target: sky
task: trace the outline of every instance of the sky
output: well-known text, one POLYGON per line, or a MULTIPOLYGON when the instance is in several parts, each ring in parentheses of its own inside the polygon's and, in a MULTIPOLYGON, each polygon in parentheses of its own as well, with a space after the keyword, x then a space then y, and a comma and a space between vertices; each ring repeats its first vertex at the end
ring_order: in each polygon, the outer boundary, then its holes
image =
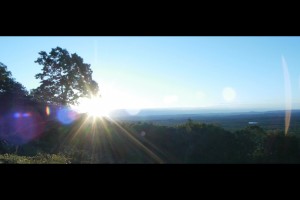
POLYGON ((114 108, 212 108, 247 109, 251 110, 260 109, 285 109, 288 103, 294 109, 300 109, 300 37, 194 37, 143 37, 117 37, 0 37, 0 62, 6 65, 16 80, 24 85, 28 90, 38 87, 40 81, 35 79, 34 75, 41 72, 42 66, 33 62, 39 57, 38 52, 43 51, 49 52, 57 46, 67 49, 71 53, 76 53, 83 58, 85 63, 91 64, 93 72, 93 79, 98 82, 102 98, 114 108))

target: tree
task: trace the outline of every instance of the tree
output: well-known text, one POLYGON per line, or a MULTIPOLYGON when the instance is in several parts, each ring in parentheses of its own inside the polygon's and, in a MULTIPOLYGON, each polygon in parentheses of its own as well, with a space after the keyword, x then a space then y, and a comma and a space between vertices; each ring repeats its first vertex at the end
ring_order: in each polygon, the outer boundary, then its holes
POLYGON ((28 94, 28 92, 22 84, 16 81, 15 80, 12 76, 11 72, 7 70, 7 66, 0 62, 0 103, 1 101, 0 112, 2 113, 9 110, 12 106, 16 105, 24 101, 29 99, 28 94))
POLYGON ((92 78, 92 71, 89 64, 84 63, 82 58, 75 53, 71 54, 65 49, 59 48, 61 47, 52 48, 52 51, 48 54, 44 51, 39 52, 40 57, 35 61, 38 65, 43 65, 42 72, 35 75, 35 79, 41 79, 41 85, 37 88, 31 91, 32 96, 36 99, 43 102, 50 103, 58 105, 67 105, 74 104, 78 103, 78 99, 81 97, 90 97, 97 94, 99 89, 97 83, 92 78))
POLYGON ((7 70, 7 66, 0 62, 0 95, 14 94, 16 95, 23 96, 27 96, 28 94, 28 93, 24 86, 15 80, 12 76, 11 72, 7 70))
MULTIPOLYGON (((0 152, 7 152, 11 145, 7 143, 7 139, 11 139, 11 135, 16 135, 16 129, 11 128, 12 121, 9 116, 15 111, 13 110, 18 110, 28 104, 30 97, 29 99, 28 93, 24 86, 15 80, 12 76, 11 72, 7 70, 7 66, 0 62, 0 152)), ((16 127, 19 128, 21 127, 16 127)))

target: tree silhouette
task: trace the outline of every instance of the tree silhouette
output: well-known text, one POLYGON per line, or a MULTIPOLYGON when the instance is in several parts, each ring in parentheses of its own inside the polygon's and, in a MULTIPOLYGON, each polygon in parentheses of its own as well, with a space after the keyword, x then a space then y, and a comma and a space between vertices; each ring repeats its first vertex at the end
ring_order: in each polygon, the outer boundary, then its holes
POLYGON ((11 72, 7 70, 7 66, 0 62, 0 95, 14 94, 24 96, 28 95, 28 93, 24 86, 15 80, 12 76, 11 72))
POLYGON ((12 107, 21 103, 24 102, 29 99, 27 91, 23 85, 16 81, 15 80, 12 76, 11 72, 7 70, 7 66, 0 62, 0 105, 1 103, 0 109, 0 113, 3 113, 2 114, 6 112, 12 107))
POLYGON ((92 78, 92 71, 89 64, 84 63, 82 58, 75 53, 71 54, 65 49, 59 48, 61 47, 52 48, 52 51, 48 54, 44 51, 39 52, 40 56, 35 62, 42 66, 43 64, 42 73, 35 74, 35 78, 41 80, 41 85, 37 88, 32 90, 31 93, 34 98, 39 101, 50 103, 58 105, 67 105, 74 104, 78 103, 78 99, 81 97, 90 97, 98 93, 98 84, 92 78))

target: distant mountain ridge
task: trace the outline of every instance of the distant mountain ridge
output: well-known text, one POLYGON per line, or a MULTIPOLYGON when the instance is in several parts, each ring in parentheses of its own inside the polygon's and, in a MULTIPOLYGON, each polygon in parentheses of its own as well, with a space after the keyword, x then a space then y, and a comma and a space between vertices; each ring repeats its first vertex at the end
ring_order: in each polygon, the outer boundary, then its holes
MULTIPOLYGON (((156 116, 187 115, 211 115, 215 116, 224 115, 233 115, 246 114, 250 115, 261 114, 285 114, 285 110, 266 110, 266 109, 259 111, 249 111, 249 109, 196 109, 186 109, 182 108, 182 109, 178 108, 180 109, 151 109, 131 110, 121 109, 112 111, 110 114, 111 117, 133 117, 133 116, 137 117, 156 116)), ((292 114, 295 113, 300 113, 300 110, 292 110, 292 114)))

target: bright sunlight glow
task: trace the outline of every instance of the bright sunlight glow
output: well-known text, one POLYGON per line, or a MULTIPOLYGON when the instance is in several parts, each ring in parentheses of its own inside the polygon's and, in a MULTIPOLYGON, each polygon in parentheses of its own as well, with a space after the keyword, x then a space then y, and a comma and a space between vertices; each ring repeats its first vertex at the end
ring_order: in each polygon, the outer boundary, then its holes
POLYGON ((150 100, 139 97, 133 93, 123 88, 118 87, 113 84, 106 84, 108 85, 103 84, 101 91, 101 97, 95 96, 91 98, 79 98, 79 105, 73 106, 71 107, 79 113, 86 113, 90 116, 97 117, 108 117, 110 118, 109 114, 113 111, 121 109, 124 109, 127 113, 131 115, 135 115, 139 113, 142 108, 153 108, 157 107, 150 100))
POLYGON ((91 99, 87 98, 85 98, 81 99, 79 105, 74 108, 76 110, 80 113, 86 113, 90 116, 97 117, 106 117, 108 116, 110 111, 111 111, 111 106, 106 103, 104 103, 102 99, 99 97, 92 97, 91 99))

